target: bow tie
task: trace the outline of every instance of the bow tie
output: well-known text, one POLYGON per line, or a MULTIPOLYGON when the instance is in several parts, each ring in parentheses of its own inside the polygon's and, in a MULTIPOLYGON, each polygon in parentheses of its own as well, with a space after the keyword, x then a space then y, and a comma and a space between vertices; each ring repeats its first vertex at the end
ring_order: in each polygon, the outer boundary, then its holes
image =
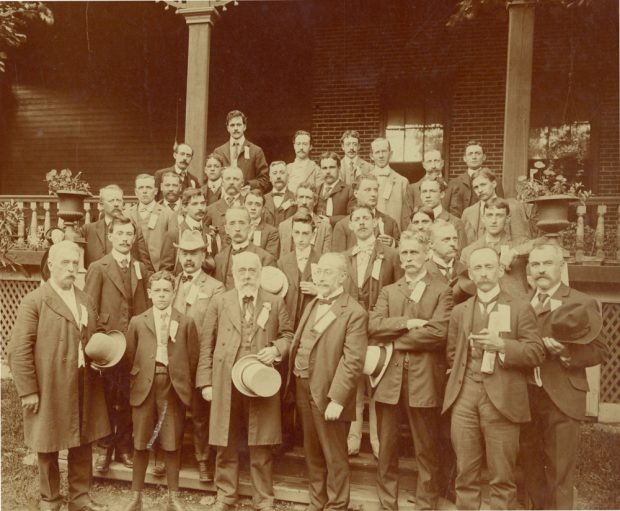
POLYGON ((235 255, 239 254, 247 250, 248 246, 244 246, 246 247, 241 247, 237 249, 235 249, 231 247, 231 252, 234 256, 235 255))
POLYGON ((149 212, 150 210, 149 206, 140 206, 139 208, 139 212, 149 212))
POLYGON ((272 195, 275 197, 284 197, 285 193, 286 192, 272 192, 272 195))
POLYGON ((336 299, 339 295, 337 296, 326 299, 324 298, 318 298, 317 300, 319 305, 331 305, 336 299))
POLYGON ((248 304, 253 302, 254 301, 254 297, 252 296, 244 296, 242 300, 244 304, 248 304))
POLYGON ((352 255, 354 256, 360 254, 364 254, 368 256, 372 254, 374 247, 372 246, 367 247, 363 247, 355 246, 352 250, 352 255))
POLYGON ((181 276, 181 282, 184 283, 189 282, 187 281, 192 281, 193 277, 193 275, 189 275, 183 274, 181 276))

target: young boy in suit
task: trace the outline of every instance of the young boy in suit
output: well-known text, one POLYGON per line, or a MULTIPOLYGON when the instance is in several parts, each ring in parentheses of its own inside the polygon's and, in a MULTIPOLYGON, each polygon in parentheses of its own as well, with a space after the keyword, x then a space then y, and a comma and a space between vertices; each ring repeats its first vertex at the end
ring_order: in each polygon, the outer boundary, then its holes
POLYGON ((132 498, 123 511, 142 511, 142 491, 149 459, 149 450, 156 439, 165 454, 166 473, 169 492, 167 511, 183 511, 183 506, 178 497, 180 456, 186 407, 190 407, 199 350, 197 330, 193 320, 172 308, 175 280, 169 271, 161 271, 151 275, 148 292, 154 307, 131 319, 127 335, 127 359, 129 364, 131 381, 130 402, 134 427, 134 461, 132 483, 132 498))

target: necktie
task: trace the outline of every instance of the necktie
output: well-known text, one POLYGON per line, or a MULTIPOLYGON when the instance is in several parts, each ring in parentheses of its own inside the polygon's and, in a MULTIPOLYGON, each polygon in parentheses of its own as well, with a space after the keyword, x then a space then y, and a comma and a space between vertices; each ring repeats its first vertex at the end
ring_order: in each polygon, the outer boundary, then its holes
POLYGON ((129 263, 128 259, 122 259, 120 262, 120 266, 123 271, 125 271, 128 269, 129 263))
POLYGON ((539 293, 537 297, 538 299, 538 303, 535 307, 535 313, 538 315, 542 313, 545 309, 545 304, 547 300, 549 297, 549 295, 545 293, 539 293))
POLYGON ((160 326, 160 335, 159 344, 162 346, 166 346, 168 340, 169 334, 168 313, 166 312, 161 315, 160 320, 161 321, 160 326))
POLYGON ((234 198, 229 196, 228 195, 225 199, 226 202, 229 208, 231 208, 233 206, 234 198))
POLYGON ((373 246, 369 246, 361 247, 357 245, 352 249, 352 255, 354 256, 360 254, 365 255, 369 257, 372 253, 374 248, 373 246))
POLYGON ((182 274, 181 278, 181 282, 184 283, 189 282, 187 281, 192 281, 193 277, 193 275, 190 275, 182 274))
POLYGON ((322 200, 323 199, 325 200, 329 198, 331 190, 331 187, 330 187, 326 185, 323 188, 322 200))
POLYGON ((254 312, 254 298, 251 296, 244 296, 243 299, 243 308, 245 321, 249 321, 253 318, 254 312))
POLYGON ((355 172, 354 165, 352 160, 350 160, 349 163, 349 172, 351 177, 351 181, 354 181, 356 177, 355 172))
POLYGON ((167 204, 170 209, 174 211, 175 207, 175 204, 171 203, 169 203, 167 204))
POLYGON ((277 197, 284 197, 285 193, 286 192, 272 192, 272 196, 277 197))
POLYGON ((233 159, 236 163, 237 158, 238 160, 239 152, 239 142, 234 142, 233 145, 233 159))
POLYGON ((317 301, 319 305, 330 305, 334 302, 337 297, 333 297, 328 299, 322 298, 318 298, 317 301))
POLYGON ((241 247, 237 249, 233 248, 232 249, 232 254, 235 255, 236 255, 245 251, 247 247, 241 247))

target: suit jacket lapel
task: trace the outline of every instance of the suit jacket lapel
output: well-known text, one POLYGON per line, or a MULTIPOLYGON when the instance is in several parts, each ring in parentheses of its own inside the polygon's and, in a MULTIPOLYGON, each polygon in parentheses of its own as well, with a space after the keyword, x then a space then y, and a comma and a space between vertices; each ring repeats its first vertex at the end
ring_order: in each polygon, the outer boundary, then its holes
MULTIPOLYGON (((383 255, 383 250, 380 248, 378 240, 374 246, 366 268, 362 284, 363 288, 371 276, 374 264, 374 261, 381 255, 383 255)), ((357 267, 357 263, 355 266, 357 267)))
MULTIPOLYGON (((47 289, 46 304, 51 308, 66 319, 73 323, 78 329, 80 328, 73 314, 66 303, 64 301, 52 287, 50 283, 46 283, 47 289)), ((76 294, 76 302, 79 310, 81 301, 78 301, 77 293, 73 292, 76 294)))
POLYGON ((226 309, 233 326, 235 328, 241 333, 241 311, 239 303, 239 296, 238 291, 235 290, 235 292, 228 295, 226 299, 227 305, 226 309))
MULTIPOLYGON (((135 294, 138 284, 138 280, 137 275, 135 268, 135 264, 140 264, 137 260, 133 259, 130 258, 130 277, 131 281, 132 297, 136 295, 135 294)), ((144 277, 141 274, 142 278, 144 277)))
POLYGON ((156 346, 157 344, 157 335, 154 318, 154 313, 153 308, 148 309, 144 314, 146 327, 153 333, 155 341, 156 346))
POLYGON ((117 288, 125 298, 129 298, 125 289, 122 278, 121 271, 119 266, 111 255, 107 255, 102 262, 107 268, 110 279, 117 288))
POLYGON ((106 249, 106 228, 105 219, 101 219, 101 220, 97 222, 96 233, 104 253, 106 252, 105 247, 106 249))
POLYGON ((466 340, 471 332, 473 322, 474 304, 476 299, 475 296, 465 301, 463 308, 463 329, 465 340, 465 342, 469 342, 466 340))

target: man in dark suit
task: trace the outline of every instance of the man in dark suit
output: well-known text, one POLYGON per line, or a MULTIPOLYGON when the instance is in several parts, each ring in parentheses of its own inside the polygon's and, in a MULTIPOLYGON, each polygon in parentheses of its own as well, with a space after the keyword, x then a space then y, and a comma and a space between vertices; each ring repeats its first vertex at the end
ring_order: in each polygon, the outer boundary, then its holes
POLYGON ((243 176, 242 172, 239 168, 229 167, 224 169, 222 176, 222 194, 221 198, 213 203, 207 208, 204 222, 206 226, 211 226, 215 233, 218 251, 229 244, 230 242, 225 232, 225 214, 228 209, 232 207, 243 207, 244 197, 242 193, 243 183, 243 176))
POLYGON ((429 250, 428 242, 412 233, 404 231, 399 246, 400 262, 406 275, 396 283, 382 289, 369 321, 369 337, 377 344, 394 343, 394 351, 386 371, 376 387, 373 397, 376 403, 380 447, 378 459, 377 490, 382 509, 398 509, 398 464, 400 433, 399 411, 403 410, 407 417, 414 445, 418 470, 416 497, 417 509, 437 509, 439 494, 439 471, 442 454, 440 446, 440 414, 445 382, 446 366, 444 354, 450 313, 452 309, 452 293, 447 284, 431 276, 424 266, 429 250))
MULTIPOLYGON (((179 176, 181 184, 181 192, 188 188, 200 188, 200 180, 186 169, 188 169, 193 157, 193 149, 187 144, 182 142, 180 143, 175 143, 173 150, 174 165, 155 171, 155 181, 156 189, 160 190, 160 186, 162 182, 163 175, 168 172, 174 172, 179 176)), ((158 200, 163 198, 161 191, 157 195, 158 200)))
POLYGON ((214 298, 207 309, 196 376, 196 385, 201 391, 204 399, 211 402, 211 414, 209 436, 211 444, 217 446, 215 482, 217 490, 217 502, 210 508, 214 511, 230 511, 238 498, 240 432, 245 431, 249 454, 254 509, 273 511, 274 501, 271 448, 281 442, 280 403, 279 391, 269 397, 253 398, 243 394, 232 383, 233 364, 247 355, 256 355, 256 360, 269 366, 287 356, 293 334, 283 299, 260 289, 261 264, 257 254, 246 251, 234 256, 233 261, 234 288, 214 298))
POLYGON ((50 270, 50 278, 21 300, 8 348, 8 362, 23 411, 24 443, 36 454, 41 502, 38 510, 57 511, 63 507, 63 498, 60 492, 60 473, 57 452, 67 448, 68 486, 67 502, 69 511, 105 511, 109 507, 92 501, 89 494, 92 483, 92 443, 110 433, 101 373, 92 368, 83 348, 96 330, 96 311, 90 297, 74 285, 79 270, 80 248, 73 242, 65 240, 51 246, 47 263, 50 270))
POLYGON ((176 246, 184 231, 188 230, 197 231, 202 234, 206 247, 205 270, 213 271, 215 264, 213 259, 217 251, 217 246, 211 229, 205 224, 204 220, 206 213, 206 201, 201 190, 192 188, 184 191, 182 198, 182 203, 184 215, 183 219, 180 223, 171 221, 164 239, 160 259, 160 269, 170 271, 176 274, 181 270, 177 260, 177 250, 176 246))
POLYGON ((265 214, 265 221, 276 228, 285 220, 295 214, 296 210, 295 194, 288 188, 288 175, 285 161, 273 161, 269 167, 269 176, 272 187, 272 191, 265 195, 265 204, 264 208, 265 214))
POLYGON ((222 188, 223 183, 222 174, 224 167, 224 162, 221 156, 217 154, 211 153, 206 159, 204 174, 205 182, 202 189, 204 195, 208 206, 220 199, 223 195, 222 188))
POLYGON ((86 244, 84 254, 84 265, 87 270, 91 263, 101 258, 112 250, 112 245, 108 238, 108 227, 114 218, 122 215, 123 207, 123 190, 117 185, 111 184, 99 190, 99 203, 101 207, 101 218, 94 222, 83 225, 80 232, 82 237, 86 240, 86 244))
POLYGON ((250 219, 249 214, 245 208, 240 208, 234 207, 227 210, 225 214, 225 226, 226 234, 231 238, 231 244, 225 247, 215 258, 215 278, 224 284, 226 290, 232 289, 234 285, 232 270, 232 256, 247 251, 257 254, 261 262, 262 266, 276 266, 276 262, 272 255, 261 248, 253 244, 249 238, 250 228, 250 219))
MULTIPOLYGON (((378 240, 383 244, 390 247, 395 247, 397 242, 400 237, 400 230, 395 219, 377 210, 379 187, 378 179, 373 174, 361 174, 355 181, 353 187, 355 199, 357 204, 370 207, 376 220, 375 234, 378 240)), ((332 250, 338 252, 343 252, 353 246, 356 241, 355 237, 349 225, 350 218, 347 216, 338 222, 333 229, 333 235, 332 250)))
POLYGON ((240 168, 243 173, 245 184, 249 184, 250 188, 258 187, 265 193, 269 191, 269 181, 267 164, 263 150, 258 146, 246 140, 244 134, 247 128, 247 118, 241 111, 233 110, 227 114, 226 122, 226 126, 230 136, 230 140, 224 144, 216 148, 214 152, 223 158, 225 166, 231 166, 240 168))
MULTIPOLYGON (((345 282, 345 289, 368 313, 372 310, 382 288, 395 282, 402 273, 397 251, 384 245, 378 241, 374 234, 376 220, 369 206, 354 205, 350 214, 350 227, 356 237, 356 244, 350 249, 346 251, 348 278, 345 282)), ((351 425, 348 438, 348 450, 350 455, 355 455, 359 453, 362 435, 364 400, 366 388, 366 381, 362 379, 358 385, 356 419, 351 425)), ((377 457, 379 452, 379 441, 377 432, 373 401, 370 402, 369 411, 370 440, 373 452, 377 457)))
POLYGON ((367 348, 367 315, 363 308, 345 292, 343 287, 346 276, 346 259, 342 254, 328 253, 322 255, 313 273, 318 295, 305 309, 292 344, 286 390, 287 397, 295 401, 302 421, 304 436, 304 448, 309 480, 310 503, 307 509, 314 511, 325 509, 347 509, 350 496, 350 475, 347 448, 347 436, 350 422, 355 419, 355 400, 357 384, 361 376, 367 348))
POLYGON ((344 218, 349 212, 355 200, 352 189, 340 179, 340 160, 338 156, 335 152, 326 152, 321 155, 319 163, 323 178, 323 182, 318 191, 318 200, 316 208, 317 215, 328 217, 333 228, 337 222, 344 218))
POLYGON ((181 206, 182 184, 181 176, 175 172, 170 170, 163 173, 161 177, 161 182, 159 189, 161 192, 161 199, 159 202, 173 213, 176 212, 177 214, 181 212, 181 206))
POLYGON ((464 276, 467 269, 466 265, 458 259, 458 251, 459 239, 454 225, 444 220, 439 219, 434 222, 429 229, 432 252, 426 264, 426 268, 432 276, 440 282, 449 285, 453 292, 453 300, 455 304, 460 303, 469 297, 473 291, 473 285, 469 279, 464 276))
MULTIPOLYGON (((422 165, 425 170, 425 175, 417 182, 409 184, 407 190, 407 200, 409 204, 409 210, 413 211, 422 205, 420 190, 420 185, 424 179, 439 179, 443 180, 442 174, 444 166, 444 162, 440 151, 435 149, 424 152, 424 157, 422 165)), ((402 229, 406 228, 405 224, 402 229)))
MULTIPOLYGON (((126 334, 131 317, 144 312, 150 305, 147 290, 150 273, 146 265, 132 258, 130 253, 135 237, 135 227, 131 220, 123 217, 113 219, 108 230, 108 237, 112 247, 111 253, 92 264, 87 271, 84 290, 92 299, 98 314, 97 329, 104 331, 117 330, 126 334)), ((95 468, 98 472, 107 473, 113 455, 126 466, 132 467, 132 441, 131 411, 129 404, 129 371, 126 363, 122 362, 113 368, 103 372, 108 411, 113 433, 99 443, 106 451, 96 459, 95 468)))
POLYGON ((249 237, 254 245, 262 248, 269 253, 277 260, 280 250, 280 245, 278 229, 264 221, 263 209, 264 205, 264 196, 260 189, 256 188, 249 191, 245 197, 244 202, 244 206, 250 216, 250 222, 251 228, 249 237))
POLYGON ((469 276, 476 286, 476 295, 454 307, 449 321, 447 355, 450 371, 442 411, 451 410, 451 426, 452 442, 457 456, 456 505, 458 509, 481 509, 481 480, 482 460, 486 450, 486 463, 489 471, 490 509, 515 509, 517 505, 515 474, 516 460, 519 448, 519 434, 521 425, 531 420, 525 370, 539 366, 545 358, 543 342, 538 332, 535 314, 528 301, 512 297, 500 289, 499 280, 502 271, 497 254, 490 248, 479 248, 472 253, 469 260, 469 276))
POLYGON ((482 144, 475 140, 470 140, 466 146, 463 159, 467 167, 467 171, 449 181, 444 200, 444 205, 448 212, 460 218, 465 208, 474 204, 477 200, 471 181, 473 173, 480 168, 481 168, 486 158, 482 144))
POLYGON ((585 418, 588 385, 585 368, 603 363, 608 355, 607 347, 600 335, 602 318, 599 305, 595 299, 563 284, 561 278, 564 261, 561 247, 554 244, 540 243, 535 245, 529 255, 529 271, 536 288, 531 299, 531 303, 537 315, 537 323, 547 351, 547 357, 541 366, 535 369, 528 386, 533 421, 522 429, 521 446, 526 488, 535 509, 573 509, 577 459, 580 441, 580 424, 585 418))

